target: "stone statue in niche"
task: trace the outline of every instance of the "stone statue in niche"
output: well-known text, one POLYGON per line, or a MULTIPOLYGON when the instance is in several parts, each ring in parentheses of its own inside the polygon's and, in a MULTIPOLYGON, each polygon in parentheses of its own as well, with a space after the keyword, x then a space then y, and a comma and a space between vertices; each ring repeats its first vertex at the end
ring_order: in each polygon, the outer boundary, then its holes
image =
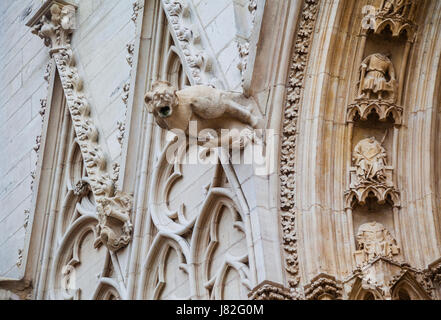
POLYGON ((369 137, 358 142, 354 148, 352 155, 353 165, 349 168, 350 180, 349 189, 345 193, 346 208, 353 208, 357 204, 363 206, 367 204, 368 199, 376 198, 379 204, 383 204, 387 202, 397 207, 400 205, 399 196, 399 192, 395 188, 393 178, 393 167, 387 165, 387 156, 385 148, 383 146, 388 131, 387 130, 381 142, 377 141, 375 137, 369 137))
POLYGON ((381 224, 377 222, 370 222, 360 226, 356 237, 358 250, 355 252, 355 256, 357 265, 362 265, 377 257, 382 257, 393 258, 393 256, 398 255, 400 251, 396 241, 385 227, 381 224))
POLYGON ((261 120, 250 111, 253 109, 253 102, 249 99, 245 99, 242 94, 223 91, 208 86, 200 85, 192 86, 179 90, 168 82, 164 81, 156 81, 152 87, 152 91, 146 93, 145 97, 145 101, 148 111, 154 115, 157 124, 162 128, 168 130, 179 130, 189 136, 198 139, 198 143, 207 148, 213 148, 223 145, 221 130, 226 129, 238 133, 237 136, 228 136, 227 146, 232 139, 232 146, 238 143, 237 138, 241 141, 242 148, 244 136, 240 134, 246 131, 251 135, 252 129, 261 127, 261 120), (199 139, 203 135, 202 131, 207 131, 213 129, 219 139, 212 135, 206 133, 203 139, 199 139), (195 130, 192 130, 190 123, 194 124, 195 130), (203 145, 200 141, 206 142, 203 145))
POLYGON ((353 153, 353 158, 356 168, 356 174, 360 183, 383 183, 386 179, 385 166, 386 168, 386 152, 381 143, 377 141, 374 137, 372 137, 361 140, 356 146, 353 153))
POLYGON ((394 67, 390 58, 390 54, 387 55, 376 53, 365 58, 361 65, 360 71, 359 88, 359 94, 358 99, 363 99, 372 100, 370 99, 383 100, 392 103, 396 103, 397 84, 394 67))

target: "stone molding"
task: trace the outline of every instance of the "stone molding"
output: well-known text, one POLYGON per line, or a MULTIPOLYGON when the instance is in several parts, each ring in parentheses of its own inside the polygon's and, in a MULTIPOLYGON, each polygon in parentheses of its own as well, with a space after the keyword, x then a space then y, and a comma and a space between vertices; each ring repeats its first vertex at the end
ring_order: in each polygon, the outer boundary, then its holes
POLYGON ((95 197, 99 222, 98 227, 100 240, 111 250, 115 251, 127 245, 131 238, 132 227, 130 222, 131 202, 131 196, 123 193, 115 193, 115 185, 107 171, 107 159, 98 141, 98 132, 90 115, 90 106, 83 92, 82 81, 77 68, 70 43, 75 21, 76 7, 71 5, 64 1, 52 0, 45 2, 26 25, 32 29, 32 33, 38 35, 50 49, 50 55, 54 60, 59 73, 78 142, 84 161, 88 177, 87 181, 95 197))
MULTIPOLYGON (((240 61, 237 66, 241 73, 242 81, 242 86, 244 86, 248 63, 250 51, 250 47, 251 35, 247 38, 240 37, 239 35, 236 35, 237 48, 239 53, 240 61)), ((247 6, 249 18, 251 23, 251 27, 254 27, 256 22, 256 12, 258 8, 258 0, 248 0, 248 6, 247 6)))
POLYGON ((295 179, 296 173, 295 165, 296 159, 295 159, 297 139, 297 121, 303 93, 304 83, 308 61, 319 4, 319 0, 305 0, 298 26, 294 50, 292 54, 290 71, 289 73, 283 122, 280 167, 280 197, 281 215, 283 235, 283 247, 285 254, 285 268, 289 277, 288 282, 290 288, 296 287, 299 283, 299 273, 297 249, 296 220, 296 205, 295 198, 296 194, 295 187, 296 183, 295 179))
POLYGON ((188 70, 187 74, 192 84, 213 84, 213 76, 211 75, 212 65, 212 59, 208 55, 206 51, 201 48, 200 44, 201 38, 198 30, 195 30, 195 26, 187 23, 186 21, 190 14, 189 5, 183 0, 161 0, 162 5, 168 21, 170 24, 170 30, 177 46, 182 54, 181 60, 184 68, 188 70))

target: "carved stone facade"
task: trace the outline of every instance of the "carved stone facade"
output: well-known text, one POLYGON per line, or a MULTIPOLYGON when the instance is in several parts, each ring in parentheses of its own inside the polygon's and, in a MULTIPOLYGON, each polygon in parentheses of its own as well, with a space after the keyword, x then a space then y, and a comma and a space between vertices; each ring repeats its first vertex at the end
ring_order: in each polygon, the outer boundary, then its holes
POLYGON ((440 0, 304 0, 288 1, 266 0, 162 0, 110 1, 25 0, 20 4, 11 1, 0 4, 0 24, 6 33, 0 44, 2 58, 0 88, 0 207, 0 298, 31 299, 91 299, 114 300, 145 299, 354 300, 398 300, 441 299, 441 166, 437 156, 441 151, 440 0))

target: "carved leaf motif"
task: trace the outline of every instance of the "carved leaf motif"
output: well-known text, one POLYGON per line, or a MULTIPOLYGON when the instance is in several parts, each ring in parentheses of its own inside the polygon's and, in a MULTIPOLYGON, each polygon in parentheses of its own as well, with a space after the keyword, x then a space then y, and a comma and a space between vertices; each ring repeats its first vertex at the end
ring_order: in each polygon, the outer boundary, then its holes
POLYGON ((100 223, 97 230, 105 231, 102 238, 107 238, 111 235, 124 233, 124 246, 130 241, 130 236, 126 237, 129 226, 127 217, 131 209, 130 201, 125 201, 130 197, 126 195, 115 195, 114 183, 106 171, 107 159, 98 141, 98 131, 89 115, 90 111, 88 103, 82 91, 82 81, 77 69, 70 42, 75 20, 75 10, 73 6, 56 3, 47 3, 51 5, 48 16, 38 12, 42 16, 35 19, 40 21, 32 26, 32 32, 44 39, 46 45, 51 47, 50 53, 55 61, 58 71, 75 131, 86 168, 89 184, 97 202, 101 205, 101 212, 110 212, 111 219, 123 219, 122 230, 110 230, 116 225, 100 225, 107 222, 107 218, 100 216, 100 223), (109 204, 116 207, 108 208, 109 204), (127 206, 123 209, 121 205, 127 206))
POLYGON ((295 158, 297 126, 297 122, 299 107, 301 102, 302 90, 309 51, 318 10, 319 0, 305 0, 302 12, 302 18, 299 24, 296 37, 294 52, 291 62, 284 115, 280 165, 280 188, 281 198, 280 205, 282 212, 283 245, 285 252, 286 269, 289 276, 288 282, 291 289, 299 284, 299 277, 297 249, 295 227, 295 158))

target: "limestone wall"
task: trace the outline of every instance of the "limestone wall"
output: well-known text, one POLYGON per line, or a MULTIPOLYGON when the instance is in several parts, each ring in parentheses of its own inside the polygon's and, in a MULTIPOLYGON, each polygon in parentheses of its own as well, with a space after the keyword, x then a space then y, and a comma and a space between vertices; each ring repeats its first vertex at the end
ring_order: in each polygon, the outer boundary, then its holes
POLYGON ((387 1, 375 0, 70 0, 76 9, 59 0, 0 0, 0 109, 0 299, 32 298, 41 299, 308 299, 440 299, 441 250, 440 197, 440 103, 441 2, 434 0, 387 1), (189 148, 176 149, 166 126, 185 126, 194 104, 171 119, 146 108, 146 91, 155 97, 155 80, 169 81, 167 95, 159 95, 169 110, 178 107, 166 98, 191 85, 211 85, 224 92, 214 100, 211 87, 193 88, 186 93, 207 99, 205 109, 218 103, 229 110, 214 120, 196 116, 199 125, 218 130, 235 127, 253 129, 252 118, 265 128, 264 135, 256 136, 239 148, 241 155, 257 146, 265 165, 234 162, 227 149, 217 149, 224 163, 186 163, 183 158, 199 161, 200 150, 189 148))
POLYGON ((40 114, 41 104, 40 100, 46 98, 47 90, 47 84, 44 79, 45 69, 49 60, 47 50, 41 40, 31 34, 25 24, 26 19, 30 16, 32 10, 40 1, 18 1, 10 0, 0 2, 0 27, 3 31, 0 40, 0 146, 1 151, 0 160, 0 277, 17 278, 20 274, 19 250, 23 250, 25 237, 25 211, 30 210, 32 194, 31 187, 31 171, 35 170, 36 154, 33 148, 36 144, 36 137, 40 134, 42 123, 40 114))
MULTIPOLYGON (((17 278, 22 274, 19 251, 24 249, 26 231, 24 225, 27 212, 33 213, 32 207, 31 172, 35 170, 37 158, 37 136, 41 135, 42 119, 39 113, 42 107, 41 100, 47 98, 47 83, 44 78, 49 60, 49 51, 41 39, 31 33, 25 24, 41 4, 39 0, 29 1, 25 0, 15 1, 0 2, 0 26, 4 31, 0 40, 1 69, 0 82, 0 146, 2 150, 0 157, 0 233, 0 277, 17 278)), ((85 91, 92 107, 91 115, 100 131, 100 143, 107 154, 110 172, 113 161, 119 161, 121 146, 118 140, 119 131, 117 122, 124 119, 126 107, 121 97, 124 93, 123 88, 130 76, 130 65, 125 61, 128 54, 126 46, 135 36, 135 26, 131 19, 133 12, 132 1, 106 0, 77 0, 78 9, 77 24, 78 28, 72 41, 79 69, 84 81, 85 91)))

